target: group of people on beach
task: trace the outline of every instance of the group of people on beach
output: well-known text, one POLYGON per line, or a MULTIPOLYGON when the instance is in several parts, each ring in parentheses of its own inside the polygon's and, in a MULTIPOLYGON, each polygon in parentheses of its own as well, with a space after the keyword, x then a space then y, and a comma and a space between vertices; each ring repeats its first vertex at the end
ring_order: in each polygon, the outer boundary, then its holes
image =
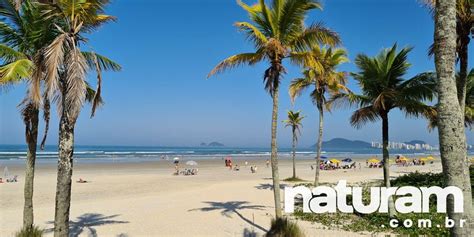
MULTIPOLYGON (((236 171, 240 171, 240 166, 237 164, 233 165, 231 157, 227 157, 224 159, 225 165, 225 167, 228 167, 230 171, 231 170, 236 171)), ((250 169, 251 173, 256 173, 258 169, 258 166, 256 165, 250 165, 250 169)), ((266 163, 266 164, 267 169, 270 165, 270 162, 267 158, 266 163)), ((249 166, 249 162, 247 161, 244 162, 245 167, 247 167, 249 166)))
POLYGON ((19 177, 16 175, 12 177, 6 177, 5 180, 5 182, 3 181, 4 178, 1 178, 0 176, 0 183, 4 183, 6 182, 7 183, 13 183, 18 182, 17 178, 19 177))
MULTIPOLYGON (((329 161, 320 161, 320 162, 319 166, 320 170, 328 170, 347 169, 356 169, 357 165, 356 166, 356 162, 340 164, 339 162, 334 163, 329 161)), ((314 166, 312 165, 311 164, 311 169, 314 170, 314 166)))

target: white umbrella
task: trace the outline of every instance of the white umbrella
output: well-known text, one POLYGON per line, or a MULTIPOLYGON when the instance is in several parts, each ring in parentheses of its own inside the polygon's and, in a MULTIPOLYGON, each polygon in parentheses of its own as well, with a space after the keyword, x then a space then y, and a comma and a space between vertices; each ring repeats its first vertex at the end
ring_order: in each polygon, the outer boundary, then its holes
POLYGON ((188 161, 187 160, 186 165, 192 166, 196 166, 199 164, 195 161, 188 161))
POLYGON ((9 173, 8 167, 5 167, 4 170, 4 176, 5 178, 9 178, 10 174, 9 173))
POLYGON ((172 159, 174 160, 179 160, 179 157, 175 157, 175 158, 172 159))

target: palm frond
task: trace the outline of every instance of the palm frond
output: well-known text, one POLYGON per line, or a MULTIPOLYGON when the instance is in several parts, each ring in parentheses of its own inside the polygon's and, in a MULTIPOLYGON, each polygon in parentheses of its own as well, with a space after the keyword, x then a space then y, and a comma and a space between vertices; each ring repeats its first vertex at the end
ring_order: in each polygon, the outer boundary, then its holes
POLYGON ((0 44, 0 59, 7 64, 20 59, 25 59, 26 57, 24 54, 4 44, 0 44))
POLYGON ((20 15, 18 11, 15 6, 14 2, 13 2, 9 0, 0 0, 0 16, 4 17, 8 20, 12 22, 14 24, 18 26, 22 25, 22 23, 20 15))
POLYGON ((279 18, 274 20, 277 24, 278 32, 280 37, 287 37, 293 35, 304 28, 304 22, 307 12, 313 9, 322 9, 321 5, 318 1, 312 0, 286 0, 283 4, 279 18))
POLYGON ((45 146, 49 130, 50 114, 51 105, 50 107, 50 101, 46 93, 44 93, 43 104, 43 119, 45 123, 45 125, 44 134, 40 144, 40 149, 43 150, 45 149, 45 146))
POLYGON ((62 33, 45 49, 44 53, 46 72, 46 92, 49 96, 51 98, 58 89, 59 79, 59 71, 64 62, 66 44, 68 44, 69 39, 67 33, 62 33))
POLYGON ((98 61, 97 57, 94 56, 95 67, 97 75, 97 87, 95 95, 92 103, 91 118, 95 115, 95 112, 97 108, 101 103, 101 86, 102 82, 101 67, 98 61))
POLYGON ((123 68, 119 64, 108 58, 102 55, 98 54, 94 52, 89 52, 83 51, 81 52, 85 59, 89 68, 95 68, 96 66, 96 60, 99 65, 101 69, 101 70, 110 71, 119 71, 123 68))
POLYGON ((260 61, 264 58, 264 54, 262 53, 256 52, 258 53, 245 53, 234 55, 226 59, 221 62, 208 74, 208 78, 215 74, 221 73, 225 71, 226 70, 234 68, 243 65, 247 64, 248 65, 253 65, 260 61))
POLYGON ((360 108, 353 113, 350 119, 350 122, 352 126, 358 129, 359 129, 364 125, 369 122, 374 122, 379 121, 380 117, 377 111, 376 112, 372 106, 366 106, 368 107, 364 107, 360 108))
POLYGON ((28 59, 20 59, 18 60, 2 66, 0 68, 0 86, 10 85, 13 83, 17 83, 21 81, 30 77, 33 69, 34 68, 34 64, 28 59))
POLYGON ((289 91, 290 98, 293 104, 295 100, 295 98, 300 96, 303 92, 305 90, 309 88, 309 86, 313 85, 313 83, 311 79, 306 77, 304 78, 297 78, 292 80, 290 84, 289 91))
POLYGON ((288 44, 295 48, 293 50, 302 51, 306 50, 314 45, 325 44, 331 46, 335 46, 340 44, 341 40, 338 34, 330 29, 325 27, 323 23, 319 22, 318 23, 314 23, 305 29, 303 32, 293 39, 291 43, 288 44))
POLYGON ((246 22, 238 22, 234 24, 236 26, 247 35, 247 38, 253 42, 257 48, 260 48, 264 46, 268 41, 265 35, 255 26, 250 23, 246 22))
POLYGON ((22 36, 18 33, 16 29, 14 29, 10 26, 4 22, 0 21, 0 43, 7 44, 12 47, 15 47, 19 45, 23 42, 23 40, 22 36))
POLYGON ((84 80, 88 69, 86 61, 80 51, 78 47, 74 47, 69 50, 65 63, 66 76, 65 80, 66 90, 64 101, 65 108, 68 112, 69 116, 71 116, 72 120, 75 120, 79 114, 86 97, 86 85, 84 80))

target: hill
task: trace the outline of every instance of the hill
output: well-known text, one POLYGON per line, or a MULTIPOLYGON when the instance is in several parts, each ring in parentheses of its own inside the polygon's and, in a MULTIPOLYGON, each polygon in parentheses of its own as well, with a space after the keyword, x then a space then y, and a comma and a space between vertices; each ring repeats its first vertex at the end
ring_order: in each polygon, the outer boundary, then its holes
MULTIPOLYGON (((358 140, 350 140, 342 138, 335 138, 328 141, 323 141, 322 145, 324 149, 338 148, 342 148, 346 149, 351 148, 371 148, 371 144, 367 142, 358 140)), ((316 144, 312 146, 312 147, 316 147, 316 144)))

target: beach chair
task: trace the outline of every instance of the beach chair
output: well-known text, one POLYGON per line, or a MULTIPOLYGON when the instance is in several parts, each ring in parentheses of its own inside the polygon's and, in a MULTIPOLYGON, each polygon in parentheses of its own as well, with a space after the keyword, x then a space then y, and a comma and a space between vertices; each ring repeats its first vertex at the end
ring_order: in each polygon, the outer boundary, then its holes
POLYGON ((14 182, 18 182, 17 177, 18 179, 18 175, 14 175, 13 177, 9 178, 6 179, 6 181, 11 183, 14 182))

